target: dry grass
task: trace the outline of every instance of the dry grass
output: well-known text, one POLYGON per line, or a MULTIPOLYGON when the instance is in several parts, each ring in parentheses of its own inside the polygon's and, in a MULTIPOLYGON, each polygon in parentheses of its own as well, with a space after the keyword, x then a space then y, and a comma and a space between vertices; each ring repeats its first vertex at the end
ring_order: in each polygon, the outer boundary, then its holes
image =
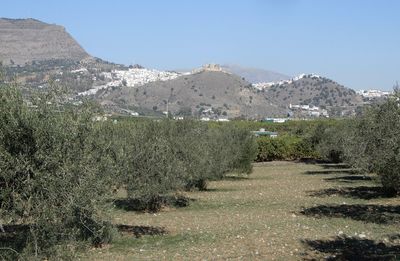
POLYGON ((350 188, 375 186, 372 180, 352 176, 342 165, 318 165, 288 162, 272 162, 255 165, 253 173, 247 178, 230 179, 211 183, 209 187, 211 191, 186 193, 188 197, 195 199, 189 207, 177 209, 169 208, 155 214, 130 212, 121 210, 113 211, 115 224, 160 227, 167 229, 168 234, 147 236, 136 238, 130 234, 126 234, 115 240, 112 245, 99 249, 92 249, 81 258, 85 260, 262 260, 295 260, 311 258, 319 259, 328 255, 340 255, 340 253, 322 253, 324 249, 317 251, 312 249, 312 242, 319 240, 332 240, 348 235, 360 240, 367 239, 398 244, 398 239, 388 236, 399 232, 400 213, 393 212, 381 213, 387 220, 369 220, 369 214, 356 219, 357 213, 350 214, 353 205, 382 205, 397 206, 398 198, 385 198, 378 193, 366 199, 356 193, 346 193, 350 188), (345 206, 348 212, 342 212, 336 206, 345 206), (318 213, 321 206, 325 208, 318 213), (302 215, 302 209, 306 209, 302 215))

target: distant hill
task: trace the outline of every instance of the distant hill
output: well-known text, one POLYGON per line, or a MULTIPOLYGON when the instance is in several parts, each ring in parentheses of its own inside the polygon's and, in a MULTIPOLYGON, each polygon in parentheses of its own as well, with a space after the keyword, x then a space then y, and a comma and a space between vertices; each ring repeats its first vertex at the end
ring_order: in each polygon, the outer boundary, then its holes
POLYGON ((207 64, 188 73, 169 72, 146 69, 139 66, 128 67, 107 62, 89 55, 66 31, 62 26, 49 24, 33 19, 12 19, 0 18, 0 61, 7 65, 7 74, 17 75, 16 81, 29 93, 34 88, 48 88, 50 82, 55 82, 70 90, 72 99, 79 99, 84 96, 92 97, 113 111, 124 113, 140 112, 144 115, 160 114, 167 110, 176 115, 186 115, 235 118, 240 117, 260 119, 264 117, 285 116, 291 112, 290 105, 310 105, 322 107, 318 109, 329 111, 329 115, 337 116, 353 115, 356 107, 363 104, 362 97, 352 90, 324 77, 316 75, 303 75, 291 79, 287 75, 260 69, 231 65, 207 64))
POLYGON ((284 80, 288 80, 292 77, 279 73, 262 69, 248 67, 244 67, 239 65, 231 65, 227 64, 220 67, 224 70, 240 76, 246 78, 244 79, 252 83, 268 82, 272 82, 284 80))
POLYGON ((25 65, 36 61, 57 60, 62 60, 79 61, 89 57, 89 55, 66 31, 64 27, 57 25, 48 24, 34 19, 14 19, 0 18, 0 61, 6 65, 25 65))
POLYGON ((278 82, 264 88, 263 92, 265 96, 274 101, 274 103, 282 105, 282 106, 292 104, 299 104, 319 106, 356 106, 362 104, 362 97, 353 90, 345 87, 330 79, 316 75, 311 74, 307 75, 304 74, 291 80, 278 82))
POLYGON ((248 82, 236 75, 223 72, 211 71, 202 71, 197 73, 181 76, 173 80, 152 82, 138 87, 122 87, 105 90, 96 96, 104 104, 112 105, 122 108, 139 108, 161 112, 168 110, 174 114, 213 115, 226 116, 230 118, 237 117, 242 117, 259 118, 266 115, 273 115, 280 116, 285 115, 285 108, 272 104, 264 97, 248 82))
MULTIPOLYGON (((119 109, 137 111, 145 113, 151 112, 160 114, 168 109, 173 115, 189 115, 219 117, 224 116, 230 118, 241 117, 259 119, 264 117, 283 116, 295 112, 298 117, 309 116, 309 112, 292 111, 289 105, 308 105, 322 108, 327 110, 328 114, 335 116, 352 115, 357 107, 363 104, 362 97, 353 90, 345 87, 327 78, 312 74, 306 75, 301 75, 290 80, 286 80, 273 83, 251 84, 239 76, 223 71, 218 67, 207 68, 207 70, 198 70, 194 73, 174 76, 173 78, 164 80, 156 80, 143 84, 121 87, 121 83, 117 84, 111 84, 112 88, 101 89, 96 96, 103 104, 119 109)), ((149 75, 140 72, 144 78, 150 79, 149 75)), ((131 75, 132 79, 138 79, 137 76, 131 75)), ((153 72, 160 76, 162 72, 153 72)), ((122 82, 117 80, 112 83, 122 82)))

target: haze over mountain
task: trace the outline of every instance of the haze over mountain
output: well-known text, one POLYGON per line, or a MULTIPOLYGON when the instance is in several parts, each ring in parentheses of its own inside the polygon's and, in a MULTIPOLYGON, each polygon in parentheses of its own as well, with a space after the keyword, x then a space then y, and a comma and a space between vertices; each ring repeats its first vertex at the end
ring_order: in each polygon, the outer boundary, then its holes
POLYGON ((23 65, 35 61, 54 60, 61 59, 77 61, 90 57, 88 53, 71 37, 64 27, 57 25, 49 24, 33 19, 14 19, 0 18, 0 62, 7 64, 23 65))
POLYGON ((280 73, 258 68, 246 67, 238 65, 230 64, 226 64, 221 66, 223 70, 233 73, 245 78, 248 81, 252 83, 270 82, 274 82, 284 80, 288 80, 292 77, 291 76, 285 75, 280 73))

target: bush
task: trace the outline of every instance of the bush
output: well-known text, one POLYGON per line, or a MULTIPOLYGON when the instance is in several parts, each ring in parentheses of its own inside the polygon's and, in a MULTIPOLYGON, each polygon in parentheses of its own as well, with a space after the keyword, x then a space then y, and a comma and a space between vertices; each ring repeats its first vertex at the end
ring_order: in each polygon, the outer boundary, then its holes
POLYGON ((149 209, 153 210, 157 210, 161 207, 159 201, 160 195, 164 195, 179 188, 183 187, 186 174, 185 171, 184 161, 180 158, 180 152, 178 147, 172 146, 180 136, 176 136, 175 127, 172 120, 166 120, 161 122, 147 122, 129 129, 127 132, 123 162, 124 172, 121 177, 123 182, 126 186, 129 198, 138 198, 148 203, 149 209))
POLYGON ((257 146, 256 141, 252 134, 245 129, 229 125, 223 124, 213 128, 209 132, 209 141, 211 144, 211 158, 212 164, 209 165, 218 173, 212 175, 217 178, 222 178, 226 173, 231 172, 250 174, 252 170, 252 163, 255 159, 257 154, 257 146))
POLYGON ((313 145, 320 158, 334 163, 338 163, 346 161, 347 153, 347 147, 350 141, 352 124, 352 120, 342 120, 333 125, 319 126, 315 129, 313 136, 314 140, 313 145))
POLYGON ((283 136, 279 136, 275 138, 267 137, 261 137, 257 139, 258 146, 258 150, 257 161, 263 162, 261 161, 284 160, 290 160, 306 158, 315 158, 316 154, 309 144, 306 140, 299 137, 288 135, 283 136))

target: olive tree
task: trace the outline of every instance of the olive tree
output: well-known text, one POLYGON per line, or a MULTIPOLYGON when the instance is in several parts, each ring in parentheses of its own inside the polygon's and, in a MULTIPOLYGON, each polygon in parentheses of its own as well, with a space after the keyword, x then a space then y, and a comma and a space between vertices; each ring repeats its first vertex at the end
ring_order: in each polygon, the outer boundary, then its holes
POLYGON ((110 180, 108 174, 114 163, 102 141, 95 136, 99 130, 93 121, 92 106, 85 104, 81 106, 71 106, 59 104, 60 96, 48 92, 36 97, 29 106, 23 99, 21 93, 18 89, 3 83, 0 89, 0 192, 1 220, 8 224, 25 224, 28 228, 25 244, 19 249, 12 249, 11 253, 18 253, 23 257, 37 258, 52 255, 71 253, 76 243, 82 241, 100 244, 109 240, 111 234, 109 223, 103 221, 100 208, 102 200, 109 190, 110 180), (61 251, 67 247, 69 251, 61 251))
POLYGON ((350 162, 355 166, 370 172, 376 172, 380 177, 383 187, 389 192, 400 193, 400 92, 396 89, 394 95, 381 104, 369 108, 361 118, 356 123, 352 138, 349 142, 349 146, 348 157, 350 162))

